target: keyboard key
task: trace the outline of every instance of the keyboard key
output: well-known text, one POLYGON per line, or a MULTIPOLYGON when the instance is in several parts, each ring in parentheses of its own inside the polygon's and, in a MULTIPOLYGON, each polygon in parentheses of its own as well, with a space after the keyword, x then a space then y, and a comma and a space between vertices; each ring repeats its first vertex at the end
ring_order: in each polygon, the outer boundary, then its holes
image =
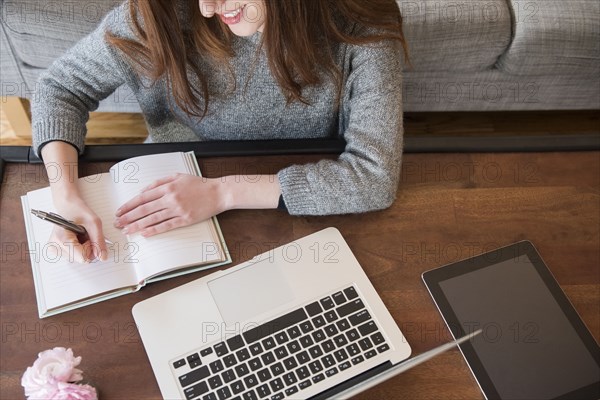
POLYGON ((319 315, 311 320, 315 328, 319 328, 323 326, 327 323, 325 319, 322 315, 319 315))
POLYGON ((351 365, 349 361, 346 361, 338 365, 339 370, 342 371, 343 371, 351 367, 351 365))
POLYGON ((202 349, 200 353, 202 357, 205 357, 213 353, 213 349, 209 347, 209 348, 202 349))
POLYGON ((338 318, 337 313, 333 310, 332 310, 325 313, 324 316, 327 322, 330 323, 336 321, 338 318))
POLYGON ((301 350, 301 348, 300 343, 296 340, 293 341, 287 344, 287 347, 290 353, 295 353, 301 350))
POLYGON ((277 359, 281 359, 287 357, 289 354, 284 346, 282 346, 274 350, 274 353, 277 358, 277 359))
POLYGON ((261 396, 261 398, 269 396, 271 394, 271 390, 269 388, 268 384, 264 384, 262 385, 257 387, 256 390, 257 393, 260 398, 261 396))
POLYGON ((341 291, 332 295, 332 297, 334 301, 337 305, 340 305, 346 302, 346 299, 343 293, 341 291))
POLYGON ((306 313, 303 308, 301 308, 296 310, 268 322, 257 327, 250 329, 243 333, 244 339, 250 344, 262 339, 273 334, 288 328, 301 322, 308 318, 306 313))
POLYGON ((276 392, 282 390, 284 387, 283 381, 279 378, 275 379, 269 383, 271 388, 273 392, 276 392))
POLYGON ((184 390, 184 393, 186 397, 186 399, 192 399, 202 395, 208 392, 209 390, 207 383, 203 381, 184 390))
POLYGON ((209 384, 211 389, 215 389, 223 385, 223 383, 219 375, 214 375, 209 378, 208 381, 209 384))
POLYGON ((334 307, 334 303, 332 299, 328 296, 320 300, 320 302, 322 306, 325 310, 328 310, 334 307))
POLYGON ((184 388, 194 383, 206 378, 211 374, 207 366, 203 366, 205 367, 201 367, 179 377, 180 384, 184 388))
POLYGON ((371 319, 371 316, 368 310, 364 309, 348 317, 349 322, 354 326, 355 326, 364 322, 371 319))
POLYGON ((200 358, 200 357, 198 353, 194 353, 194 354, 187 356, 187 360, 189 364, 190 363, 196 360, 199 360, 200 358))
POLYGON ((227 344, 231 352, 238 350, 244 346, 244 341, 241 335, 237 335, 233 337, 226 340, 227 344))
POLYGON ((324 332, 330 337, 335 335, 339 332, 335 325, 334 324, 330 324, 324 328, 324 332))
POLYGON ((201 399, 204 400, 218 400, 218 398, 216 394, 214 393, 210 393, 206 395, 201 399))
POLYGON ((233 394, 238 394, 244 391, 245 389, 245 387, 242 381, 240 380, 238 380, 230 385, 231 389, 233 392, 233 394))
POLYGON ((291 339, 294 339, 298 337, 302 334, 300 329, 298 326, 294 326, 290 328, 287 331, 288 334, 291 339))
POLYGON ((314 328, 311 322, 307 320, 307 321, 302 322, 300 325, 300 327, 303 333, 305 333, 305 334, 313 330, 314 328))
POLYGON ((291 396, 298 392, 299 390, 297 386, 292 386, 288 388, 285 391, 286 396, 290 397, 291 396))
POLYGON ((264 365, 268 365, 276 361, 275 357, 272 352, 267 352, 261 356, 262 362, 263 360, 264 365))
POLYGON ((233 354, 229 354, 223 358, 223 362, 226 368, 227 367, 231 367, 238 363, 234 355, 233 354))
POLYGON ((305 306, 306 310, 310 317, 312 317, 316 315, 321 313, 323 311, 318 301, 305 306))
POLYGON ((303 348, 306 348, 312 346, 314 343, 310 335, 305 335, 299 339, 299 341, 303 348))
POLYGON ((304 366, 297 369, 296 372, 297 375, 300 380, 307 378, 310 376, 310 372, 306 366, 304 366))
POLYGON ((323 354, 323 352, 320 346, 319 345, 315 345, 309 349, 309 353, 313 359, 315 359, 321 357, 323 354))
POLYGON ((219 398, 219 400, 224 400, 229 399, 232 395, 230 390, 228 387, 224 387, 216 391, 219 398))
POLYGON ((349 358, 345 350, 343 348, 338 350, 333 354, 338 362, 341 362, 349 358))
POLYGON ((245 382, 247 388, 251 388, 255 386, 259 383, 257 378, 256 375, 252 374, 244 378, 244 382, 245 382))
POLYGON ((371 335, 371 339, 373 342, 375 346, 385 342, 383 335, 379 332, 375 333, 376 334, 371 335))
POLYGON ((343 291, 346 296, 348 300, 351 300, 359 296, 358 295, 358 294, 353 286, 351 286, 343 291))
POLYGON ((310 361, 310 357, 307 351, 303 351, 299 353, 296 356, 297 359, 299 364, 304 364, 309 361, 310 361))
POLYGON ((251 352, 253 356, 255 356, 263 352, 263 349, 260 343, 258 342, 253 344, 250 347, 250 352, 251 352))
POLYGON ((341 320, 336 322, 336 325, 340 331, 344 331, 350 328, 350 325, 347 319, 343 319, 341 320))
POLYGON ((291 356, 283 361, 283 365, 285 366, 288 371, 293 369, 297 367, 298 365, 297 361, 296 361, 295 357, 291 356))
POLYGON ((312 385, 311 381, 307 379, 307 380, 304 381, 299 383, 298 386, 301 390, 305 389, 311 386, 312 385))
POLYGON ((348 303, 341 306, 336 309, 337 312, 340 317, 341 318, 346 317, 346 316, 362 309, 365 308, 364 304, 360 298, 353 300, 348 303))
POLYGON ((308 366, 312 373, 315 374, 323 370, 323 367, 320 361, 318 360, 314 360, 316 361, 311 362, 308 366))
POLYGON ((258 370, 259 369, 263 366, 259 358, 258 357, 249 361, 248 364, 251 370, 254 371, 258 370))
POLYGON ((289 386, 295 384, 298 380, 294 372, 289 372, 283 376, 283 380, 287 386, 289 386))
POLYGON ((358 364, 364 361, 364 359, 362 355, 358 355, 358 356, 351 359, 351 361, 353 364, 354 365, 358 364))
POLYGON ((373 347, 373 345, 371 341, 368 337, 362 339, 358 342, 362 350, 365 351, 373 347))
POLYGON ((337 363, 332 355, 328 355, 324 357, 323 358, 322 360, 321 360, 325 368, 328 368, 333 366, 337 363))
POLYGON ((185 359, 181 359, 174 362, 173 365, 175 369, 179 368, 185 365, 186 363, 185 359))
POLYGON ((225 368, 222 363, 221 360, 216 360, 208 364, 212 373, 215 374, 224 370, 225 368))
POLYGON ((338 373, 338 372, 337 368, 333 367, 325 371, 326 376, 329 377, 330 377, 338 373))
POLYGON ((354 356, 360 353, 360 349, 358 345, 354 343, 346 347, 346 349, 351 358, 353 356, 354 356))
POLYGON ((214 348, 216 355, 220 357, 228 353, 228 350, 224 342, 222 342, 215 345, 214 348))
POLYGON ((347 338, 346 338, 344 334, 340 334, 333 339, 337 347, 342 347, 348 344, 347 338))
POLYGON ((351 329, 346 332, 346 337, 347 337, 349 342, 353 342, 359 339, 361 337, 356 329, 351 329))
POLYGON ((201 365, 202 365, 202 363, 200 359, 199 359, 197 360, 196 360, 190 363, 190 368, 195 368, 201 365))
POLYGON ((330 339, 322 343, 321 345, 325 353, 328 353, 336 349, 336 347, 333 341, 333 340, 330 339))
POLYGON ((380 353, 382 353, 390 349, 390 348, 388 344, 384 344, 377 347, 377 351, 380 353))
POLYGON ((278 376, 285 372, 285 370, 282 363, 281 362, 277 362, 276 364, 271 365, 270 369, 273 376, 278 376))
POLYGON ((278 344, 282 344, 288 342, 289 340, 289 338, 285 332, 280 332, 275 335, 275 338, 278 344))
POLYGON ((325 379, 325 375, 322 373, 319 374, 312 377, 313 384, 314 382, 315 384, 325 379))
POLYGON ((248 366, 245 364, 241 364, 237 366, 236 365, 235 369, 237 376, 240 377, 247 375, 250 372, 248 366))
POLYGON ((315 342, 317 342, 317 343, 327 338, 323 330, 321 329, 318 330, 312 333, 312 336, 315 342))
POLYGON ((371 320, 358 327, 359 332, 360 330, 361 335, 365 336, 377 331, 377 327, 374 321, 372 320, 371 320))
POLYGON ((225 383, 228 383, 234 381, 236 378, 235 374, 232 369, 228 370, 227 370, 221 374, 222 377, 225 383))
POLYGON ((246 400, 258 400, 258 398, 256 395, 255 391, 252 390, 252 391, 247 392, 242 395, 243 399, 246 400))
POLYGON ((377 354, 376 350, 370 350, 365 353, 366 360, 367 359, 369 359, 377 355, 377 354))
POLYGON ((283 400, 285 397, 283 393, 281 391, 280 393, 274 394, 271 398, 271 400, 283 400))
POLYGON ((272 377, 270 373, 268 368, 265 368, 257 372, 257 375, 260 381, 263 382, 270 380, 272 377))
POLYGON ((263 345, 265 350, 268 350, 276 346, 276 343, 274 338, 271 337, 264 339, 262 342, 263 345))
POLYGON ((242 362, 250 358, 250 354, 248 350, 248 349, 243 348, 245 349, 242 349, 237 352, 236 353, 237 356, 239 361, 242 362))

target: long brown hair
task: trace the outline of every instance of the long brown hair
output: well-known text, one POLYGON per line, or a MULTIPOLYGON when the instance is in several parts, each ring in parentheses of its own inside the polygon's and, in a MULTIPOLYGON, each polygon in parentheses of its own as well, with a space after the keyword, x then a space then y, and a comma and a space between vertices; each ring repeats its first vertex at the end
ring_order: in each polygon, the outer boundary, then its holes
MULTIPOLYGON (((408 60, 408 51, 402 28, 402 17, 395 0, 265 0, 266 19, 261 44, 265 49, 271 71, 286 97, 288 104, 297 101, 309 104, 302 94, 303 87, 322 84, 322 72, 334 79, 338 92, 338 102, 342 84, 341 72, 334 61, 333 51, 335 44, 344 43, 363 45, 388 40, 399 41, 403 47, 405 59, 408 60), (349 24, 368 29, 348 30, 349 24)), ((218 17, 203 18, 197 0, 129 0, 129 8, 133 28, 138 41, 118 37, 108 32, 107 40, 123 52, 133 61, 137 70, 153 81, 164 77, 172 90, 176 104, 189 115, 203 117, 207 114, 210 95, 206 77, 198 66, 193 62, 194 56, 200 54, 211 62, 229 66, 229 60, 233 55, 231 44, 232 32, 218 17), (200 83, 199 88, 189 83, 188 68, 197 76, 200 83), (182 21, 179 6, 185 7, 186 21, 182 21), (204 100, 201 108, 199 99, 204 100)))

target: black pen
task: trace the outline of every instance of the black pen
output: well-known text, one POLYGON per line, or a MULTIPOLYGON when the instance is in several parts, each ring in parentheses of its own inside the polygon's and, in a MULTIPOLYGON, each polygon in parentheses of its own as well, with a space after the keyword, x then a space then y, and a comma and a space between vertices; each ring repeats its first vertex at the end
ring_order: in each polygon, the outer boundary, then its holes
MULTIPOLYGON (((32 214, 41 219, 55 224, 78 235, 88 235, 86 229, 81 225, 76 224, 55 213, 50 212, 46 212, 32 209, 31 212, 32 214)), ((105 242, 108 244, 113 245, 113 242, 105 238, 105 242)))

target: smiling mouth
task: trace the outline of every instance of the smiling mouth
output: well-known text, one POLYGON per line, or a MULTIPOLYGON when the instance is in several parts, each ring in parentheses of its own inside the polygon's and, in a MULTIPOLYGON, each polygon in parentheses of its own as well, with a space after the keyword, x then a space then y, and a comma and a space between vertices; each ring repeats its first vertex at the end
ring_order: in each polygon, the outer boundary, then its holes
POLYGON ((223 12, 221 15, 226 18, 234 18, 238 16, 243 10, 245 7, 245 5, 233 11, 231 11, 223 12))

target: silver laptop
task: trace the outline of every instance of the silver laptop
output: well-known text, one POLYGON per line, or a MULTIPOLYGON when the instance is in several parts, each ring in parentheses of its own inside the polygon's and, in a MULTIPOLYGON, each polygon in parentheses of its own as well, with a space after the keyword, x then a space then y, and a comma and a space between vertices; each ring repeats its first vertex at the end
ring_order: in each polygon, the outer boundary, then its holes
POLYGON ((249 261, 223 271, 219 271, 134 305, 133 314, 163 397, 167 399, 184 399, 221 400, 225 399, 344 398, 352 396, 453 346, 458 342, 452 342, 403 363, 411 353, 410 346, 337 229, 329 228, 255 257, 249 261))

